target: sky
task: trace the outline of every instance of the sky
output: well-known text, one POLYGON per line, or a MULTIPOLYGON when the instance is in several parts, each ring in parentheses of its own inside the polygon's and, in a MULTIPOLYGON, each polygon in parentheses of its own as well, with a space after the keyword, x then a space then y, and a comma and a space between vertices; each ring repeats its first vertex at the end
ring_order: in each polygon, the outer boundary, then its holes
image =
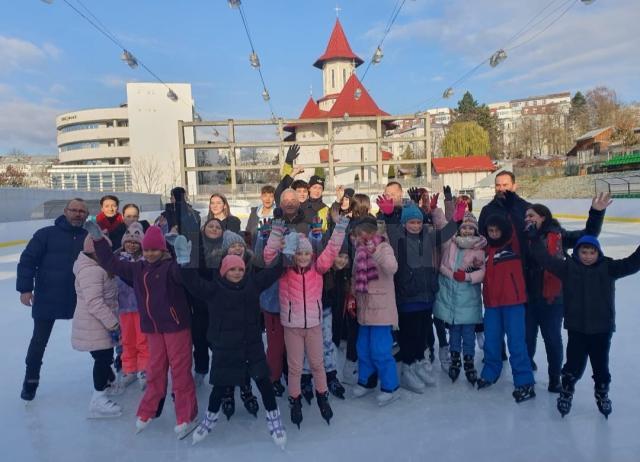
MULTIPOLYGON (((383 45, 383 62, 370 68, 363 83, 380 107, 391 114, 409 114, 431 107, 454 106, 467 89, 481 104, 563 91, 585 91, 602 84, 614 89, 623 102, 640 101, 640 86, 636 85, 640 70, 640 36, 635 32, 640 21, 639 0, 597 0, 589 6, 577 0, 572 8, 546 31, 541 30, 564 10, 568 0, 407 0, 383 45), (443 90, 503 46, 509 58, 494 69, 485 64, 456 88, 453 98, 441 100, 443 90), (518 38, 510 39, 548 5, 538 19, 556 10, 547 20, 518 38)), ((60 0, 48 4, 39 0, 13 1, 0 15, 0 154, 15 148, 31 154, 55 154, 55 116, 63 112, 88 108, 116 106, 126 101, 125 82, 154 80, 141 68, 131 69, 120 60, 121 51, 60 0)), ((249 65, 250 48, 238 11, 228 7, 226 0, 191 0, 180 2, 165 0, 80 0, 126 47, 165 82, 189 82, 199 113, 206 119, 246 118, 270 118, 270 111, 262 99, 258 72, 249 65)), ((322 96, 322 72, 311 65, 325 50, 339 8, 339 17, 354 52, 366 61, 357 71, 360 78, 383 33, 397 0, 309 0, 243 0, 243 6, 275 112, 282 117, 297 118, 311 91, 316 99, 322 96)), ((78 0, 67 0, 79 9, 78 0)))

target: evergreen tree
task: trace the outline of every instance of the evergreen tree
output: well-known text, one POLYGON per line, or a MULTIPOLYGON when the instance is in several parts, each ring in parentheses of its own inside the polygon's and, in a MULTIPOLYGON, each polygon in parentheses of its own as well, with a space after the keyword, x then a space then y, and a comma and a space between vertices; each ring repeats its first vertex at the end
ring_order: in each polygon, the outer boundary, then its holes
POLYGON ((499 157, 503 154, 502 137, 502 127, 496 115, 492 115, 490 109, 485 104, 479 105, 470 92, 466 91, 459 103, 454 116, 454 122, 476 122, 488 133, 490 146, 485 152, 495 158, 499 157))
POLYGON ((395 171, 395 167, 392 165, 390 165, 388 169, 388 178, 390 179, 394 179, 396 176, 395 171))
POLYGON ((320 167, 316 167, 314 170, 314 175, 323 178, 325 178, 325 173, 324 168, 320 167))

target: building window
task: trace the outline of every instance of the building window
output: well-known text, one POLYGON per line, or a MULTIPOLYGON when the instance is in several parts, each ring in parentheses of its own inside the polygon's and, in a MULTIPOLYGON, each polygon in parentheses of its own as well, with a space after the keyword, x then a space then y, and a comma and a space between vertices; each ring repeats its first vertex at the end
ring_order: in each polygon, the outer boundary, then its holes
POLYGON ((117 121, 117 126, 120 127, 128 127, 128 120, 121 120, 117 121))
POLYGON ((332 88, 336 89, 335 88, 335 73, 333 69, 331 70, 331 74, 332 88))
POLYGON ((89 190, 94 191, 100 191, 100 174, 98 173, 92 173, 90 174, 89 175, 89 190))
POLYGON ((85 173, 80 173, 78 174, 77 175, 77 189, 82 190, 87 190, 88 186, 87 178, 87 174, 85 173))
POLYGON ((346 83, 346 69, 343 69, 343 80, 342 78, 343 87, 346 83))
POLYGON ((83 123, 81 124, 77 124, 69 125, 64 127, 59 130, 62 133, 71 132, 79 130, 91 129, 95 129, 99 128, 99 127, 98 123, 83 123))
POLYGON ((64 152, 73 150, 86 149, 95 149, 100 147, 100 142, 78 142, 76 143, 72 143, 60 146, 60 152, 64 152))

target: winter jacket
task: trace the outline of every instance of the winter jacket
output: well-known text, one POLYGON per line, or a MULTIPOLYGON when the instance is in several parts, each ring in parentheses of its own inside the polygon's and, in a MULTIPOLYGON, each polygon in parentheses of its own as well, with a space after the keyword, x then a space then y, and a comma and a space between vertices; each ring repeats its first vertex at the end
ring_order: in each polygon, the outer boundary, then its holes
POLYGON ((531 204, 514 193, 508 201, 503 198, 495 198, 482 208, 478 221, 479 232, 486 237, 486 222, 489 217, 494 214, 504 216, 512 225, 516 236, 512 244, 515 251, 519 253, 523 258, 527 256, 522 254, 526 240, 524 233, 525 227, 525 213, 531 204))
POLYGON ((73 267, 73 271, 76 277, 75 282, 75 288, 77 295, 77 302, 72 323, 71 343, 73 348, 80 351, 94 351, 112 348, 113 344, 108 330, 118 325, 118 318, 116 314, 118 303, 118 290, 115 278, 107 273, 97 262, 84 253, 80 253, 73 267))
POLYGON ((457 222, 450 221, 442 230, 432 229, 429 225, 424 225, 420 234, 410 234, 404 228, 398 237, 390 229, 390 236, 398 264, 398 270, 394 275, 395 284, 396 302, 400 312, 424 310, 433 305, 438 285, 439 260, 436 251, 457 232, 457 222))
MULTIPOLYGON (((116 278, 118 291, 118 314, 123 313, 138 312, 138 302, 133 287, 119 277, 116 278)), ((131 262, 141 260, 142 256, 135 257, 125 251, 121 251, 115 255, 121 260, 131 262)))
POLYGON ((190 313, 178 265, 167 253, 159 260, 153 263, 143 260, 132 262, 121 261, 111 252, 105 238, 95 242, 96 255, 101 266, 106 270, 122 278, 132 282, 139 308, 141 331, 145 333, 171 333, 190 328, 190 313))
POLYGON ((302 208, 299 208, 297 214, 292 217, 283 216, 283 220, 284 220, 287 227, 291 232, 296 232, 305 234, 305 235, 309 233, 310 229, 310 221, 308 221, 302 208))
POLYGON ((282 273, 282 265, 278 264, 274 267, 262 270, 256 273, 245 273, 245 277, 237 285, 217 276, 212 282, 204 280, 198 276, 197 270, 187 269, 182 270, 186 287, 192 295, 207 302, 209 314, 209 322, 207 337, 212 349, 212 357, 210 383, 215 386, 226 386, 245 385, 249 377, 258 380, 269 376, 269 369, 267 365, 262 338, 261 315, 259 303, 259 294, 268 287, 274 284, 282 273))
MULTIPOLYGON (((374 326, 398 326, 398 313, 396 305, 394 285, 394 275, 398 269, 398 264, 391 245, 386 242, 381 242, 372 255, 375 262, 378 275, 378 279, 368 281, 368 293, 355 292, 357 311, 357 317, 359 325, 374 326)), ((352 271, 352 287, 355 287, 356 270, 355 265, 352 271)))
MULTIPOLYGON (((223 230, 227 230, 240 234, 241 232, 241 223, 240 219, 232 215, 230 215, 221 220, 220 219, 222 226, 223 230)), ((213 218, 210 213, 208 218, 213 218)))
POLYGON ((481 286, 485 273, 485 253, 486 239, 481 236, 466 238, 456 236, 447 243, 444 247, 440 269, 439 285, 434 308, 434 316, 450 324, 477 324, 482 322, 482 307, 481 286), (465 281, 459 282, 454 279, 453 273, 459 269, 466 271, 465 281))
POLYGON ((532 245, 532 256, 545 268, 557 275, 563 281, 564 311, 564 327, 568 330, 588 334, 610 333, 615 331, 615 280, 635 273, 640 270, 640 246, 628 257, 616 260, 603 256, 601 249, 599 260, 591 266, 586 266, 579 261, 575 249, 573 256, 564 260, 552 257, 548 253, 543 243, 536 239, 532 245))
POLYGON ((329 208, 322 200, 322 198, 314 199, 309 198, 309 199, 300 205, 302 210, 305 215, 305 219, 308 223, 312 223, 313 219, 317 216, 322 222, 322 231, 326 232, 328 228, 329 218, 329 208))
POLYGON ((65 216, 61 215, 55 220, 54 225, 42 228, 35 233, 22 253, 17 268, 16 290, 21 293, 34 292, 32 315, 33 319, 72 319, 76 303, 76 294, 74 286, 75 277, 72 268, 82 248, 87 232, 81 227, 72 226, 67 220, 65 216))
POLYGON ((487 309, 526 303, 527 299, 523 272, 520 254, 514 248, 512 236, 504 245, 497 247, 489 245, 486 250, 486 264, 485 275, 483 285, 483 299, 484 305, 487 309))
MULTIPOLYGON (((590 208, 589 215, 584 230, 569 231, 561 227, 557 222, 548 224, 544 221, 541 230, 541 237, 546 248, 549 233, 559 233, 561 240, 561 251, 559 256, 566 255, 568 250, 573 248, 578 240, 585 235, 589 235, 597 237, 600 233, 604 219, 605 211, 600 211, 590 208)), ((544 285, 544 270, 536 259, 527 258, 525 264, 525 275, 527 291, 529 301, 534 302, 544 301, 543 293, 544 285)), ((551 303, 562 303, 562 292, 560 292, 557 298, 551 303)), ((530 254, 530 244, 527 242, 527 250, 530 254)))
MULTIPOLYGON (((323 274, 329 271, 342 245, 346 233, 335 230, 321 254, 306 268, 301 269, 296 266, 286 269, 279 282, 280 318, 281 323, 284 327, 311 328, 322 323, 322 312, 323 274)), ((264 251, 265 264, 270 265, 276 258, 278 251, 267 245, 264 251)))

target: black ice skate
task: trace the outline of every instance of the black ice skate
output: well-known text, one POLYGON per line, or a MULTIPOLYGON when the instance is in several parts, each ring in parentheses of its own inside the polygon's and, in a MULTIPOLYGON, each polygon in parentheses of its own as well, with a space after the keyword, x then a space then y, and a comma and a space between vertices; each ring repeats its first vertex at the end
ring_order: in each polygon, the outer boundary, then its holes
POLYGON ((598 384, 595 388, 595 392, 594 394, 596 401, 597 406, 599 411, 604 415, 607 420, 612 411, 612 401, 608 398, 609 384, 598 384))
POLYGON ((21 398, 25 401, 32 401, 35 397, 37 388, 39 384, 39 380, 37 379, 33 380, 29 380, 25 378, 21 392, 21 398))
POLYGON ((477 378, 477 372, 475 368, 474 361, 474 357, 470 355, 464 355, 464 367, 465 375, 468 381, 473 385, 475 385, 477 378))
POLYGON ((572 405, 572 400, 575 388, 575 380, 572 375, 567 374, 563 374, 562 379, 562 385, 560 395, 557 400, 557 408, 563 418, 570 412, 572 405))
POLYGON ((227 418, 227 420, 230 420, 231 416, 235 413, 235 407, 234 390, 232 386, 225 391, 225 394, 222 399, 222 409, 223 413, 227 418))
POLYGON ((337 376, 337 372, 336 370, 326 373, 328 388, 331 394, 335 396, 340 399, 345 399, 344 395, 346 391, 345 389, 339 380, 337 376))
POLYGON ((317 401, 321 414, 322 418, 326 421, 328 425, 330 425, 330 421, 333 416, 333 413, 328 401, 329 391, 322 393, 316 391, 316 395, 317 401))
POLYGON ((241 387, 241 398, 243 402, 245 409, 252 415, 257 418, 257 414, 259 409, 257 398, 253 395, 251 385, 248 385, 241 387))
POLYGON ((533 384, 525 385, 524 386, 516 387, 512 394, 517 404, 535 397, 536 396, 534 386, 533 384))
POLYGON ((476 384, 478 390, 480 390, 488 387, 494 384, 495 382, 486 380, 481 377, 477 379, 476 384))
POLYGON ((310 405, 314 395, 313 391, 312 378, 312 374, 302 374, 301 379, 301 389, 302 395, 308 403, 310 405))
POLYGON ((278 397, 282 397, 284 393, 285 389, 280 380, 278 379, 272 383, 274 392, 277 398, 278 397))
POLYGON ((459 352, 451 352, 451 364, 448 371, 448 374, 453 383, 458 379, 462 365, 459 352))
POLYGON ((291 414, 291 420, 300 430, 300 424, 303 420, 301 395, 296 398, 289 396, 289 402, 291 414))

